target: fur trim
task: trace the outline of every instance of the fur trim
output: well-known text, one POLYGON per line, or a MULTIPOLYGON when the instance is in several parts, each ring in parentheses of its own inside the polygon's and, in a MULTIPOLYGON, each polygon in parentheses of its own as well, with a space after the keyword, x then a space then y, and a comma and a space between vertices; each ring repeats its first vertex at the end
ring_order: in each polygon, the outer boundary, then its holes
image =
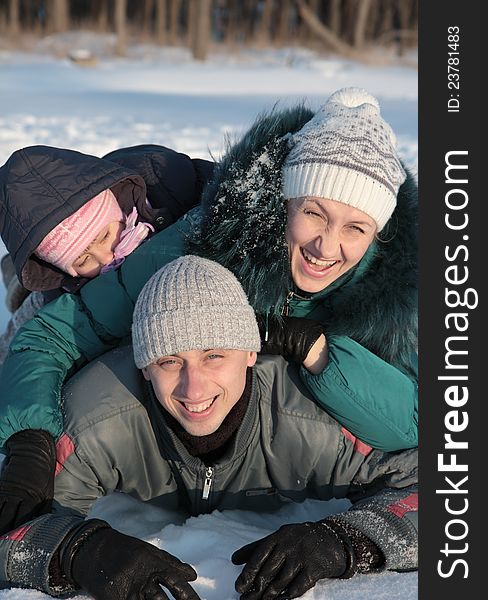
MULTIPOLYGON (((229 147, 226 155, 216 171, 213 180, 204 191, 201 221, 188 240, 187 252, 215 260, 232 271, 241 282, 256 313, 281 313, 288 294, 293 288, 285 239, 286 205, 282 192, 282 167, 289 150, 287 135, 300 129, 313 116, 313 112, 302 105, 282 111, 274 110, 260 117, 239 143, 229 147)), ((409 173, 406 182, 400 187, 395 212, 381 233, 381 240, 374 243, 358 265, 330 293, 322 292, 315 297, 326 296, 327 314, 324 324, 328 333, 349 336, 388 362, 412 374, 412 353, 416 351, 417 335, 417 185, 409 173)))
POLYGON ((330 295, 331 305, 330 315, 325 324, 330 333, 349 336, 385 360, 412 374, 412 354, 417 351, 418 329, 417 295, 418 279, 417 252, 418 242, 418 210, 417 185, 411 174, 407 172, 407 179, 400 188, 394 213, 374 245, 374 256, 362 275, 354 278, 330 295))
POLYGON ((289 151, 287 135, 299 130, 313 115, 312 111, 301 105, 295 108, 282 111, 274 110, 258 119, 241 141, 228 147, 227 153, 215 172, 213 181, 204 190, 202 201, 202 219, 199 229, 194 231, 187 243, 187 252, 215 260, 233 272, 242 284, 250 302, 257 313, 274 312, 279 315, 287 294, 292 287, 287 248, 285 241, 286 205, 282 192, 282 165, 289 151))

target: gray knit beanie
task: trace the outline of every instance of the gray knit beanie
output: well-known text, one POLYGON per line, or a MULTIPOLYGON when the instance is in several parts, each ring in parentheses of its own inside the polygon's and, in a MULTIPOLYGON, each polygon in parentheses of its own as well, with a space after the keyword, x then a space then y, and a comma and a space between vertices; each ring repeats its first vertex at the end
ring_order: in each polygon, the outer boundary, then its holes
POLYGON ((232 273, 218 263, 192 255, 187 255, 170 262, 153 275, 142 289, 136 303, 133 315, 132 338, 135 363, 138 368, 143 368, 163 356, 196 349, 202 350, 215 348, 259 351, 261 343, 256 318, 240 283, 232 273))
POLYGON ((396 138, 391 128, 380 115, 379 101, 365 90, 358 88, 344 88, 335 92, 306 125, 291 137, 291 150, 285 161, 283 169, 283 189, 285 198, 317 197, 335 200, 360 209, 375 220, 379 231, 383 228, 395 209, 398 189, 407 177, 396 152, 396 138))

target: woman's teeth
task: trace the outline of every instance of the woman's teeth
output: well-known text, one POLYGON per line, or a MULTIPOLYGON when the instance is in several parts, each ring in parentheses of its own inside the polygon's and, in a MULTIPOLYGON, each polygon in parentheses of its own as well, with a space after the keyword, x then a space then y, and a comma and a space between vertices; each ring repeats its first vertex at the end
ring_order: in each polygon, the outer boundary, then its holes
POLYGON ((190 412, 200 413, 208 409, 213 403, 215 399, 215 398, 212 399, 206 402, 199 404, 192 404, 184 403, 185 408, 190 412))
POLYGON ((315 257, 307 252, 305 249, 302 249, 302 253, 305 259, 315 265, 323 267, 330 267, 334 265, 337 261, 333 260, 334 261, 330 261, 320 260, 315 257))

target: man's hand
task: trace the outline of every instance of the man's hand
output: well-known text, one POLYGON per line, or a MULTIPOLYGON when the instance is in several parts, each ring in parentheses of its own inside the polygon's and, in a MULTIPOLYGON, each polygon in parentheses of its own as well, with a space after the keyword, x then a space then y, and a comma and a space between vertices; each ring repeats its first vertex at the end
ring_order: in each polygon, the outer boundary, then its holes
POLYGON ((315 373, 323 369, 327 363, 327 345, 323 326, 319 323, 310 319, 294 317, 288 317, 264 316, 258 315, 257 319, 262 343, 261 354, 276 354, 281 355, 285 358, 304 365, 315 373), (310 369, 312 358, 309 354, 313 347, 313 362, 320 358, 320 369, 310 369), (309 364, 305 364, 308 358, 309 364))
POLYGON ((54 492, 54 483, 56 460, 56 453, 54 440, 50 434, 41 430, 25 430, 12 435, 6 443, 7 455, 2 466, 0 478, 0 534, 3 534, 34 518, 50 511, 54 492))
POLYGON ((271 535, 243 547, 232 555, 232 563, 237 564, 247 563, 234 585, 244 600, 271 600, 275 598, 293 598, 301 596, 322 578, 340 577, 347 578, 355 573, 355 557, 350 543, 345 532, 325 522, 308 522, 300 524, 286 525, 271 535))
POLYGON ((154 600, 169 600, 161 586, 166 587, 176 600, 200 600, 197 594, 188 582, 197 579, 196 571, 188 564, 146 542, 116 531, 102 521, 88 520, 62 544, 60 559, 61 572, 69 581, 87 592, 96 600, 131 600, 135 599, 154 600))

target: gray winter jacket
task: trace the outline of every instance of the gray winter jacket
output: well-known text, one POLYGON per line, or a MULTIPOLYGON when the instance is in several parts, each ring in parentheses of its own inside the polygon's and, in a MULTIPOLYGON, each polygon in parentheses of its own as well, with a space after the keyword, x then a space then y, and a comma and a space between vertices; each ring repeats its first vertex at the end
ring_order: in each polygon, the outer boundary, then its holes
POLYGON ((356 504, 339 518, 354 525, 376 543, 386 557, 386 568, 396 570, 412 569, 417 567, 416 493, 417 473, 416 450, 393 454, 373 451, 355 438, 315 404, 301 382, 297 369, 279 357, 260 357, 252 372, 250 398, 247 410, 235 437, 224 455, 210 468, 198 458, 192 457, 165 421, 165 413, 134 366, 130 347, 115 350, 90 364, 66 385, 64 395, 64 432, 57 444, 58 460, 54 514, 43 516, 0 538, 0 579, 9 586, 37 588, 56 596, 71 590, 49 585, 48 564, 64 537, 87 513, 97 498, 118 489, 144 501, 151 500, 169 508, 185 509, 191 515, 236 508, 263 512, 274 510, 289 502, 301 502, 308 498, 323 499, 348 497, 356 504), (369 490, 374 487, 375 494, 371 496, 369 490))

